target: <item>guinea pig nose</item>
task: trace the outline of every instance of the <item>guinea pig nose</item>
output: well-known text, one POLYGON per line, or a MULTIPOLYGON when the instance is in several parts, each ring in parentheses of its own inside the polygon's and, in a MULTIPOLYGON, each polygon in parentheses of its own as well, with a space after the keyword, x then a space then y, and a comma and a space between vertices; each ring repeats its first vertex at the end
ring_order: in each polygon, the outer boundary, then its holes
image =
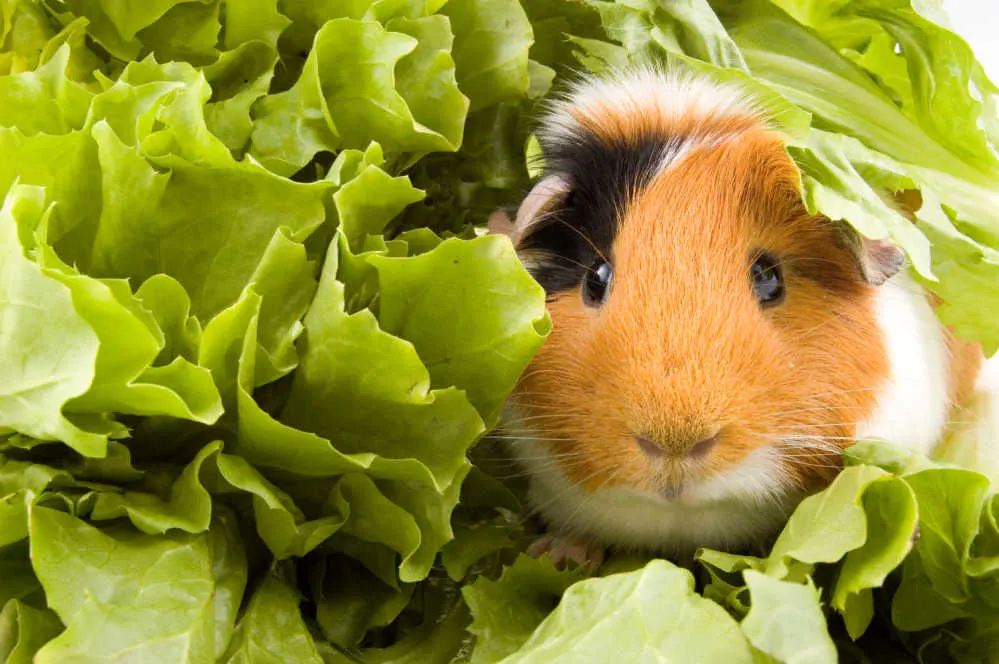
POLYGON ((716 444, 719 437, 718 432, 709 437, 702 439, 690 446, 687 452, 687 456, 692 459, 698 460, 704 458, 716 444))
POLYGON ((649 456, 655 458, 660 457, 665 453, 662 447, 650 439, 644 436, 635 434, 634 437, 640 449, 649 456))

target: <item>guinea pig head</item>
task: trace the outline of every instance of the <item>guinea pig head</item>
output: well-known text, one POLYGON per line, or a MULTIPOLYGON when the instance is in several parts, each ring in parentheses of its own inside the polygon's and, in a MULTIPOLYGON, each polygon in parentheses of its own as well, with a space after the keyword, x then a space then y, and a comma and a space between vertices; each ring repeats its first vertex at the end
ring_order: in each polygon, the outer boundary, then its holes
POLYGON ((877 285, 900 268, 902 255, 891 245, 862 239, 844 225, 808 212, 801 201, 799 175, 779 136, 736 100, 692 82, 658 81, 658 93, 619 82, 613 97, 590 88, 561 104, 541 136, 547 172, 522 205, 513 230, 522 260, 546 290, 554 329, 513 394, 507 430, 542 447, 570 481, 590 492, 621 485, 668 501, 710 501, 809 488, 829 479, 838 467, 840 451, 852 441, 858 424, 875 410, 878 388, 888 379, 889 367, 874 308, 877 285))

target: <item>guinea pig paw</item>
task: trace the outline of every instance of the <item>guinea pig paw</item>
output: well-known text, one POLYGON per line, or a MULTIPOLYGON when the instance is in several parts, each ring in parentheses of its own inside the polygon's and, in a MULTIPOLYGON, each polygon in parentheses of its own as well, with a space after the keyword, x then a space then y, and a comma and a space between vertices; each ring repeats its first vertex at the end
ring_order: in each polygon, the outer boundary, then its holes
POLYGON ((591 539, 577 536, 548 534, 541 537, 533 542, 527 549, 527 554, 536 558, 548 553, 555 569, 564 570, 571 560, 580 566, 588 566, 595 571, 604 563, 605 553, 604 547, 591 539))

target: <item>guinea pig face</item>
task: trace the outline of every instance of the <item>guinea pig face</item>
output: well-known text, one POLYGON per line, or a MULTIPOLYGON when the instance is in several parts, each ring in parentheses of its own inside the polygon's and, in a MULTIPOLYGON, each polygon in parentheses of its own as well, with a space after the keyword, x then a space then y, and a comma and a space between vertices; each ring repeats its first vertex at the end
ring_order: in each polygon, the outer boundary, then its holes
POLYGON ((695 98, 654 103, 638 95, 609 103, 596 96, 570 99, 542 140, 548 174, 522 208, 516 227, 522 259, 547 292, 554 330, 513 394, 507 431, 541 446, 570 482, 591 493, 610 487, 624 487, 675 503, 714 501, 807 488, 830 478, 859 423, 871 415, 889 369, 876 319, 872 265, 897 270, 897 255, 868 256, 864 245, 840 225, 807 212, 800 198, 798 174, 777 136, 737 106, 699 104, 695 98))

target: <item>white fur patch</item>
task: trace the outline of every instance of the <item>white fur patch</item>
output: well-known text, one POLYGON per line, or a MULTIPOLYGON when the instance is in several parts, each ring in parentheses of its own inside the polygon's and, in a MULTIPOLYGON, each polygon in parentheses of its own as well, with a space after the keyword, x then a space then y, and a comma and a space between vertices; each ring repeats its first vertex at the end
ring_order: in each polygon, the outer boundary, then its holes
POLYGON ((704 121, 701 126, 710 127, 710 121, 733 117, 762 120, 762 113, 751 97, 738 87, 714 82, 706 77, 677 71, 667 71, 651 65, 630 69, 612 77, 586 77, 563 98, 553 103, 552 109, 543 122, 543 127, 539 134, 542 144, 566 141, 579 134, 581 128, 575 115, 592 116, 610 113, 621 117, 654 115, 663 118, 665 122, 677 122, 686 117, 696 117, 704 121))
POLYGON ((925 453, 930 452, 942 436, 947 423, 948 412, 949 358, 943 329, 922 288, 903 272, 878 288, 877 319, 883 334, 890 363, 889 383, 879 397, 878 406, 870 420, 858 426, 857 438, 878 438, 925 453))
POLYGON ((680 500, 669 500, 647 493, 622 487, 604 488, 592 493, 572 483, 557 465, 552 463, 548 447, 527 437, 510 443, 511 449, 531 475, 529 500, 556 533, 587 536, 620 547, 655 551, 666 554, 688 555, 700 547, 729 548, 749 544, 775 532, 803 496, 788 484, 775 450, 766 447, 756 450, 742 462, 723 474, 691 486, 680 500))

